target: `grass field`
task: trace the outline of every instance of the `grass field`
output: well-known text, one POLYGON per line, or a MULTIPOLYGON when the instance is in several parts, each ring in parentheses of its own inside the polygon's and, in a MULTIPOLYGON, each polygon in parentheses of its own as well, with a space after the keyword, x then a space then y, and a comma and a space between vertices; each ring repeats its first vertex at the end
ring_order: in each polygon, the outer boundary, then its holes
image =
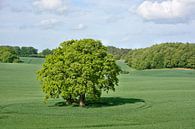
POLYGON ((40 58, 30 57, 20 57, 21 61, 26 64, 40 64, 44 62, 44 58, 40 58))
POLYGON ((51 100, 46 104, 43 103, 43 95, 38 81, 36 80, 35 71, 41 67, 39 63, 35 61, 37 63, 29 64, 0 64, 0 129, 86 129, 84 128, 91 129, 195 129, 195 70, 152 70, 138 71, 130 69, 123 63, 119 61, 119 65, 125 70, 131 72, 128 74, 119 75, 120 83, 115 92, 111 92, 108 94, 104 94, 101 103, 89 106, 84 108, 69 106, 59 106, 61 99, 55 100, 51 100))

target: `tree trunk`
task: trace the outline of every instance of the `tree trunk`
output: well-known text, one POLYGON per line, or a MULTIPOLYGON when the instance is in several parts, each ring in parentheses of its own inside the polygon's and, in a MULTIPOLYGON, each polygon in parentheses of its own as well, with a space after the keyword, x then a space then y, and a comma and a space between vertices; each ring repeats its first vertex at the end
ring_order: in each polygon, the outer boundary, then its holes
POLYGON ((84 107, 85 105, 85 94, 81 94, 79 100, 79 105, 80 107, 84 107))
POLYGON ((68 105, 73 103, 73 100, 71 95, 69 95, 69 96, 66 100, 66 104, 68 104, 68 105))

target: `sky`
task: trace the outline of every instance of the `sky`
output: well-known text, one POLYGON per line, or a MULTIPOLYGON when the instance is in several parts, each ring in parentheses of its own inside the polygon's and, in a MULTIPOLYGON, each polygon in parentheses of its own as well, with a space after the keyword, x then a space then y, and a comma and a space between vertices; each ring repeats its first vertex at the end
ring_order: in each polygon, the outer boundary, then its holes
POLYGON ((195 43, 195 0, 0 0, 0 45, 25 46, 32 46, 40 50, 47 48, 52 49, 58 47, 61 42, 72 39, 76 39, 91 38, 101 40, 103 44, 123 48, 141 48, 148 47, 154 44, 165 42, 188 42, 195 43))

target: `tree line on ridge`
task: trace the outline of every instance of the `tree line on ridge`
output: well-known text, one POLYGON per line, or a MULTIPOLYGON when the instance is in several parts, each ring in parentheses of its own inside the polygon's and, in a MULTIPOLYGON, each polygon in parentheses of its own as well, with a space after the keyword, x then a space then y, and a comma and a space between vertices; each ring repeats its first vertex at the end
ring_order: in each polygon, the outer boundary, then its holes
POLYGON ((145 69, 149 69, 168 68, 191 68, 195 69, 195 44, 185 43, 161 43, 163 44, 154 45, 152 46, 147 48, 137 49, 132 50, 126 55, 125 60, 128 65, 133 68, 142 70, 145 69))
MULTIPOLYGON (((118 60, 123 59, 130 67, 141 70, 146 69, 170 68, 191 68, 195 69, 195 44, 191 43, 160 43, 162 44, 157 44, 147 48, 133 49, 122 48, 118 48, 113 46, 107 46, 107 51, 108 53, 113 55, 116 60, 118 60)), ((20 57, 40 57, 44 58, 46 56, 50 54, 52 54, 53 50, 49 49, 45 49, 40 52, 39 53, 37 48, 32 47, 6 46, 0 46, 0 62, 14 63, 21 62, 19 58, 20 57)))

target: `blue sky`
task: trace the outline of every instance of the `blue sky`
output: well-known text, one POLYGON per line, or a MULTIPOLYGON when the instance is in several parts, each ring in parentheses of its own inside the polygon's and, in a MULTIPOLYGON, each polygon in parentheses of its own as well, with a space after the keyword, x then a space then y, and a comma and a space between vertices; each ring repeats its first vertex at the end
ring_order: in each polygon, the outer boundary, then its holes
POLYGON ((125 48, 138 48, 152 46, 150 45, 165 42, 195 42, 195 0, 0 0, 0 45, 31 46, 32 46, 41 50, 47 48, 55 48, 63 41, 71 39, 94 38, 102 41, 104 45, 110 45, 125 48))

